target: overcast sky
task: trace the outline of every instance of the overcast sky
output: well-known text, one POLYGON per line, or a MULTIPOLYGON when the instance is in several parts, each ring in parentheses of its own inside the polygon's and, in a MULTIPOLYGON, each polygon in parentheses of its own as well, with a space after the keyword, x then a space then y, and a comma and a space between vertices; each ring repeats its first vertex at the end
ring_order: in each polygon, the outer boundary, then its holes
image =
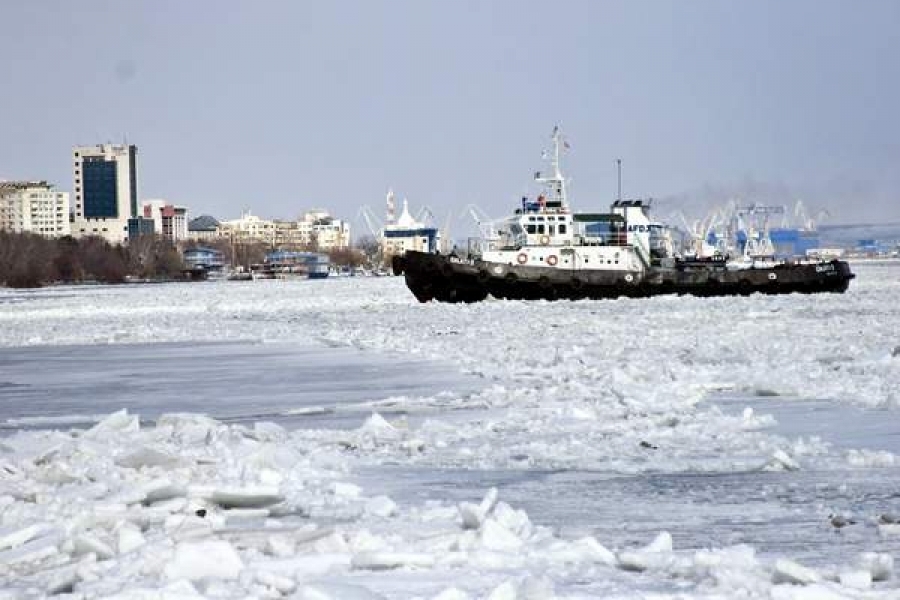
POLYGON ((575 209, 603 209, 616 194, 615 158, 622 157, 625 196, 658 198, 665 213, 740 198, 787 205, 802 197, 812 213, 829 209, 832 222, 900 219, 900 1, 522 1, 184 1, 86 1, 2 2, 0 179, 45 179, 70 192, 72 145, 126 140, 139 146, 139 197, 166 199, 221 219, 237 217, 246 208, 264 217, 291 218, 312 207, 322 207, 361 226, 356 213, 366 204, 383 217, 385 192, 390 185, 416 211, 427 205, 439 220, 465 227, 459 215, 470 202, 497 218, 512 210, 521 194, 536 192, 530 181, 555 123, 566 133, 571 147, 564 164, 575 209))

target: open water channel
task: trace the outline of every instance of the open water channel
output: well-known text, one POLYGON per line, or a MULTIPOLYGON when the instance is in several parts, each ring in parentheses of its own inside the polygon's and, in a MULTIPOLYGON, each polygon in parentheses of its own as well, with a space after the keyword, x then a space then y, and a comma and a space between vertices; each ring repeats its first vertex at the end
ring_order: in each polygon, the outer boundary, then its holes
MULTIPOLYGON (((593 536, 612 549, 643 545, 662 529, 672 533, 677 551, 750 543, 763 555, 787 555, 816 566, 847 564, 862 550, 900 554, 900 537, 880 537, 874 520, 883 512, 900 513, 900 465, 869 470, 842 468, 839 460, 824 468, 782 471, 622 474, 597 470, 496 470, 435 468, 400 464, 361 469, 356 480, 367 489, 377 489, 404 504, 430 500, 477 501, 482 492, 495 485, 506 502, 526 510, 533 522, 554 527, 565 537, 593 536), (826 518, 833 511, 854 516, 858 523, 837 533, 826 518)), ((0 348, 0 429, 88 426, 99 416, 125 407, 148 421, 166 412, 197 412, 231 423, 271 420, 289 428, 344 429, 357 428, 375 408, 390 418, 395 403, 402 414, 408 398, 466 394, 484 383, 445 363, 343 348, 277 343, 220 342, 0 348)), ((819 437, 838 453, 860 447, 900 454, 900 436, 888 412, 818 401, 760 397, 724 397, 711 399, 726 412, 740 413, 747 405, 775 417, 771 432, 787 437, 819 437)), ((412 419, 427 417, 419 411, 412 419)))

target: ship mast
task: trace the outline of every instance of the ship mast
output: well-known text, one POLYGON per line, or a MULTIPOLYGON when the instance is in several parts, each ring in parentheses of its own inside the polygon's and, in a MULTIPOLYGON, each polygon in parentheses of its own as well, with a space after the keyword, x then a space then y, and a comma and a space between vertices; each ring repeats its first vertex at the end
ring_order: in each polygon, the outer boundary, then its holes
POLYGON ((565 180, 560 169, 560 162, 561 146, 567 148, 569 146, 563 140, 558 126, 555 126, 551 138, 553 143, 553 147, 551 153, 544 152, 544 158, 549 160, 551 168, 551 173, 546 176, 540 171, 535 174, 535 181, 544 185, 548 190, 548 201, 551 201, 562 209, 568 209, 565 180))

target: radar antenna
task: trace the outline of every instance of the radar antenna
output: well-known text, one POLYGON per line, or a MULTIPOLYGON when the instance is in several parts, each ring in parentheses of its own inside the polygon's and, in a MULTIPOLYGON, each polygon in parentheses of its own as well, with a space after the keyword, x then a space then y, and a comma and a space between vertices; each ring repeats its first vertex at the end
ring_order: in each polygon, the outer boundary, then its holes
POLYGON ((568 209, 566 190, 566 182, 562 174, 560 167, 560 159, 561 149, 569 147, 568 143, 563 139, 558 126, 555 126, 552 133, 551 137, 553 145, 552 149, 549 153, 545 151, 542 156, 550 162, 551 173, 546 175, 540 171, 535 173, 535 181, 544 185, 548 190, 549 194, 547 200, 554 202, 561 208, 568 209))

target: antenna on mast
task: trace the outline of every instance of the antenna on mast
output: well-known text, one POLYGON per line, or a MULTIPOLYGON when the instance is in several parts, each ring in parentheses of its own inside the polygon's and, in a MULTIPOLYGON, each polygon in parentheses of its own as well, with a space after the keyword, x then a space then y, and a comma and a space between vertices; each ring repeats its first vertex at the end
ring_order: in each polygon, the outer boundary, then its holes
POLYGON ((551 138, 553 142, 553 149, 548 153, 545 151, 541 157, 549 160, 552 169, 552 173, 546 176, 540 171, 535 173, 535 181, 546 186, 549 193, 549 198, 544 199, 553 202, 552 206, 564 209, 568 209, 566 194, 565 180, 560 169, 560 158, 561 146, 568 148, 568 144, 562 138, 558 125, 554 127, 551 138))
POLYGON ((554 170, 554 177, 557 179, 563 179, 559 167, 560 145, 560 134, 558 125, 554 126, 552 137, 553 143, 552 166, 554 170))
POLYGON ((621 201, 622 199, 621 171, 621 165, 622 161, 619 157, 617 160, 616 158, 617 168, 617 200, 621 201))

